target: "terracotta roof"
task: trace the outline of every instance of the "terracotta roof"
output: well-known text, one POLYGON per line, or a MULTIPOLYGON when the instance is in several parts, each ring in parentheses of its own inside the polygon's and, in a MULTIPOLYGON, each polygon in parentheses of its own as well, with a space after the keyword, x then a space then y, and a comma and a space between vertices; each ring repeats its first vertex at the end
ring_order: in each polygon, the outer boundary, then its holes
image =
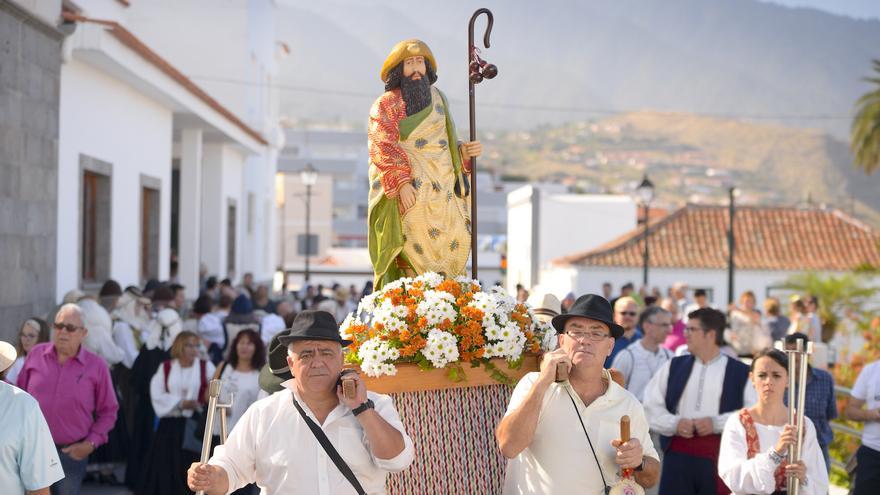
POLYGON ((88 18, 65 10, 62 17, 67 21, 99 24, 107 27, 109 32, 122 43, 137 53, 147 61, 155 66, 213 109, 261 144, 265 145, 269 144, 261 134, 246 124, 235 115, 158 54, 151 49, 132 33, 114 21, 88 18))
MULTIPOLYGON (((866 263, 880 267, 880 234, 838 210, 744 206, 737 207, 734 222, 735 245, 734 264, 739 269, 764 270, 849 270, 866 263)), ((717 269, 727 267, 728 248, 727 244, 728 210, 726 206, 688 205, 673 213, 649 224, 649 267, 717 269)), ((553 260, 555 265, 642 267, 643 233, 640 227, 594 250, 553 260)))

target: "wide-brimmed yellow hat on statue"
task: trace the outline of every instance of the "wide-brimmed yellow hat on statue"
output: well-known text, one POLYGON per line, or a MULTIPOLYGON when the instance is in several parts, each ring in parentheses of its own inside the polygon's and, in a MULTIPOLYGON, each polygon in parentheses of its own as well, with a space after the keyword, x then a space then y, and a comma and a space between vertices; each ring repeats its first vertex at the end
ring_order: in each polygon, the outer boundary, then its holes
POLYGON ((407 58, 417 56, 423 56, 431 65, 434 71, 437 71, 437 63, 429 47, 423 41, 416 39, 407 39, 396 44, 392 49, 383 64, 380 74, 381 81, 385 82, 389 71, 407 58))

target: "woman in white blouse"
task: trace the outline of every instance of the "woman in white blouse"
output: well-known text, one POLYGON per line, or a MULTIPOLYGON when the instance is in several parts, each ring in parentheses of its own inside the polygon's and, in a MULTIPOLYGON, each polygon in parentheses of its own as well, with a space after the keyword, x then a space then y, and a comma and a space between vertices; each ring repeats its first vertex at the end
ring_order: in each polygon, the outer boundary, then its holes
MULTIPOLYGON (((254 330, 246 329, 237 334, 230 347, 228 359, 219 364, 214 379, 218 378, 222 381, 220 401, 228 404, 231 395, 234 402, 229 412, 228 425, 230 432, 249 406, 257 400, 260 391, 259 382, 259 373, 266 361, 266 350, 261 338, 254 330)), ((215 435, 219 435, 219 421, 215 426, 215 435)))
POLYGON ((23 366, 27 356, 31 349, 38 343, 48 342, 50 333, 48 324, 44 320, 34 317, 23 322, 18 335, 16 345, 17 357, 14 363, 6 372, 4 380, 9 383, 15 385, 19 374, 23 366))
MULTIPOLYGON (((186 469, 199 458, 201 443, 191 441, 184 443, 187 436, 187 419, 192 418, 195 411, 201 411, 204 405, 208 382, 215 370, 212 363, 198 359, 200 339, 196 334, 188 331, 181 331, 175 338, 170 350, 171 359, 162 363, 150 382, 151 401, 159 421, 150 446, 142 472, 142 478, 135 493, 139 495, 169 495, 190 493, 186 484, 186 469)), ((197 420, 203 422, 203 417, 197 420)))
POLYGON ((788 475, 795 474, 801 481, 801 495, 823 495, 827 493, 829 483, 822 453, 817 442, 815 427, 808 418, 804 417, 804 436, 801 461, 792 465, 788 463, 788 450, 793 447, 796 433, 794 427, 788 424, 788 409, 783 402, 788 382, 788 360, 784 352, 768 349, 758 353, 752 363, 750 377, 758 396, 757 404, 729 417, 722 434, 718 465, 719 475, 735 495, 746 494, 785 494, 788 475))

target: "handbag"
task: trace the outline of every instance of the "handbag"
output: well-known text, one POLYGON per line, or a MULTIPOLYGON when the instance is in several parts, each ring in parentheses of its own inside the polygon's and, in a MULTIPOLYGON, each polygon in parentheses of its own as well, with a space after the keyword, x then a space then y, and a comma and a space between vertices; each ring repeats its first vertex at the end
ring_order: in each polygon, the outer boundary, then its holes
POLYGON ((366 493, 350 468, 329 440, 324 432, 305 412, 291 391, 292 400, 295 407, 327 454, 342 474, 351 484, 359 495, 366 495, 366 493))

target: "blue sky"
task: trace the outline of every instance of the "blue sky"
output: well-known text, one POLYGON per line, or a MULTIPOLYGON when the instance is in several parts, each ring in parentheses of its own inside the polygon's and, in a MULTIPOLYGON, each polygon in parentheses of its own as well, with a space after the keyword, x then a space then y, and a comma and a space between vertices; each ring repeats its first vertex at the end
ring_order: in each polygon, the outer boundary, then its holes
POLYGON ((773 3, 796 7, 810 7, 836 14, 865 19, 869 18, 876 19, 880 19, 880 1, 876 0, 763 0, 773 3))

